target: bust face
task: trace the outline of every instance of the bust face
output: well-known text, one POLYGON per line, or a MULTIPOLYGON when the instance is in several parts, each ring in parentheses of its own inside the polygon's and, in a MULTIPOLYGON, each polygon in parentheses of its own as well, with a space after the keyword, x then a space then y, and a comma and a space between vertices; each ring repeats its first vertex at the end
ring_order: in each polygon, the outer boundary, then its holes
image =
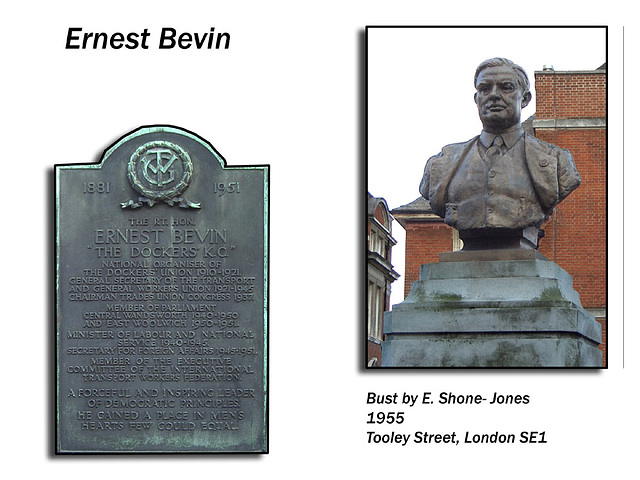
POLYGON ((528 91, 525 96, 518 82, 518 78, 514 70, 509 66, 501 66, 499 67, 487 67, 480 72, 476 84, 476 93, 474 97, 484 129, 492 133, 503 133, 520 124, 521 111, 529 102, 532 96, 528 91))

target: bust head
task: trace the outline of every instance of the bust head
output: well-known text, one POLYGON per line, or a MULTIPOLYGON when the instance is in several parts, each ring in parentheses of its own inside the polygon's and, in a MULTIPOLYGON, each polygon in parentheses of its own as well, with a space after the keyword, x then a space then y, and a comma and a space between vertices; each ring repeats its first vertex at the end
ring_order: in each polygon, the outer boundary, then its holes
POLYGON ((483 62, 477 67, 474 79, 476 91, 474 98, 484 129, 492 133, 503 133, 519 126, 522 107, 526 107, 531 99, 530 86, 528 78, 524 69, 506 58, 492 58, 483 62))

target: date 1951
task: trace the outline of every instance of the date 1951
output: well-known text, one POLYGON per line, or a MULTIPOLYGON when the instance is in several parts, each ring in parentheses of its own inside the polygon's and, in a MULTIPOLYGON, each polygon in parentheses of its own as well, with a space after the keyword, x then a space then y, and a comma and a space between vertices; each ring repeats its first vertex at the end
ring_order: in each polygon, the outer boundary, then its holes
POLYGON ((229 182, 227 183, 221 182, 219 183, 214 183, 213 188, 214 193, 216 193, 220 196, 227 194, 236 193, 240 193, 240 182, 229 182))

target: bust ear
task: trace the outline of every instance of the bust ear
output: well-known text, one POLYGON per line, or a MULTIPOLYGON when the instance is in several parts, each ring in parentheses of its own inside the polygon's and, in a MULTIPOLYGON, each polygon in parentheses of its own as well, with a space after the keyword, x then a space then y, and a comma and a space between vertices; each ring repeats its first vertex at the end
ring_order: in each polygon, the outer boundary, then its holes
POLYGON ((529 90, 523 95, 523 99, 521 104, 521 108, 525 108, 530 102, 532 98, 532 95, 529 90))

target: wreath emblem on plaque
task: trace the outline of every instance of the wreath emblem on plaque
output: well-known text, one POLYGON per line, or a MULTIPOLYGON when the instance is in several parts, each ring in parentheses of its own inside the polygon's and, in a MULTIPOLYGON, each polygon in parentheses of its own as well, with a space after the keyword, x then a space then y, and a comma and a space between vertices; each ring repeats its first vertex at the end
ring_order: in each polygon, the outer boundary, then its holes
POLYGON ((200 203, 193 203, 184 199, 181 195, 188 186, 193 172, 193 165, 187 152, 178 145, 165 141, 152 141, 141 146, 132 154, 127 167, 127 176, 133 188, 142 195, 137 201, 130 200, 121 204, 122 208, 138 208, 145 204, 151 207, 158 202, 164 202, 171 206, 177 205, 183 208, 200 208, 200 203))

